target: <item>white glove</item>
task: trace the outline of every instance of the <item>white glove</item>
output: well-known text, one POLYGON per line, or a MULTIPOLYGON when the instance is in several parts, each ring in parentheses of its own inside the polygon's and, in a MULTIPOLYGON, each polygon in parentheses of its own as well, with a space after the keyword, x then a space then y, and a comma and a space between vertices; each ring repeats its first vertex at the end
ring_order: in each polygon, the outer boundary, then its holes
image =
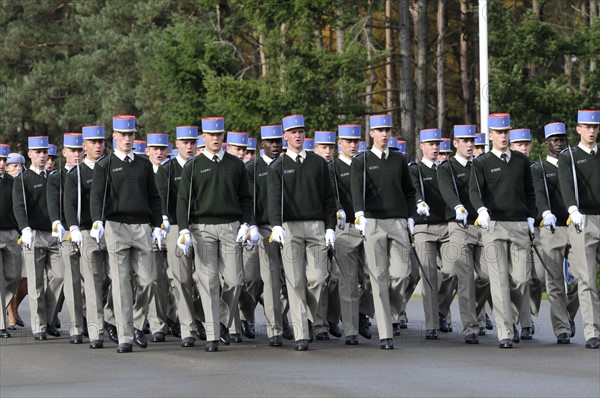
POLYGON ((248 224, 245 223, 240 225, 238 231, 236 239, 236 242, 241 243, 242 243, 246 240, 249 228, 248 224))
POLYGON ((364 235, 368 221, 362 214, 355 219, 356 230, 357 229, 364 235))
POLYGON ((83 236, 80 231, 80 229, 76 226, 72 226, 70 229, 70 238, 71 242, 81 247, 83 243, 83 236))
POLYGON ((554 214, 552 214, 548 209, 543 216, 543 226, 549 227, 556 228, 556 223, 557 219, 554 214))
POLYGON ((95 221, 92 228, 90 234, 91 237, 96 239, 97 243, 100 243, 102 237, 104 233, 104 229, 102 221, 95 221))
POLYGON ((30 227, 26 227, 26 228, 22 230, 21 238, 20 239, 22 244, 24 248, 30 249, 32 244, 33 239, 33 235, 32 231, 30 227))
POLYGON ((343 209, 339 209, 341 210, 338 210, 336 215, 337 219, 337 226, 340 230, 344 230, 346 222, 346 214, 344 210, 343 209))
POLYGON ((481 209, 483 210, 479 211, 477 221, 479 226, 484 229, 488 229, 489 225, 490 217, 488 212, 487 209, 481 209))
POLYGON ((423 201, 422 201, 417 204, 417 214, 427 217, 430 215, 430 211, 429 213, 430 207, 423 201))
POLYGON ((334 248, 334 244, 336 239, 335 231, 332 229, 327 229, 325 233, 325 241, 327 246, 332 246, 330 247, 334 248))
POLYGON ((414 236, 414 225, 415 227, 414 219, 412 218, 408 218, 407 221, 407 225, 409 230, 412 236, 413 234, 414 236))
POLYGON ((167 216, 163 216, 163 221, 161 225, 161 229, 166 233, 162 236, 165 236, 170 232, 170 229, 171 227, 167 216))
POLYGON ((285 230, 280 226, 274 226, 272 230, 271 239, 272 241, 277 242, 283 245, 285 243, 285 239, 286 235, 285 230))
POLYGON ((461 203, 454 208, 455 210, 455 217, 456 221, 463 222, 463 224, 467 224, 468 212, 461 203))
POLYGON ((248 236, 249 234, 249 236, 247 240, 252 247, 256 247, 258 244, 260 240, 260 235, 258 229, 256 225, 253 225, 249 227, 248 236))
POLYGON ((161 228, 155 227, 152 233, 152 242, 156 241, 157 243, 158 249, 161 250, 162 248, 162 241, 163 237, 161 228))
POLYGON ((191 238, 190 233, 188 229, 185 229, 180 231, 178 240, 177 241, 177 247, 178 247, 183 251, 184 255, 187 255, 191 244, 191 238))
POLYGON ((576 210, 570 213, 571 223, 579 229, 583 229, 585 217, 577 210, 576 210))
POLYGON ((530 217, 527 217, 527 221, 530 233, 534 234, 535 232, 535 228, 534 224, 535 222, 534 218, 530 217))
POLYGON ((52 231, 51 236, 54 237, 58 238, 59 241, 62 241, 62 237, 63 237, 65 232, 65 228, 62 226, 61 221, 57 220, 53 222, 52 227, 52 231))

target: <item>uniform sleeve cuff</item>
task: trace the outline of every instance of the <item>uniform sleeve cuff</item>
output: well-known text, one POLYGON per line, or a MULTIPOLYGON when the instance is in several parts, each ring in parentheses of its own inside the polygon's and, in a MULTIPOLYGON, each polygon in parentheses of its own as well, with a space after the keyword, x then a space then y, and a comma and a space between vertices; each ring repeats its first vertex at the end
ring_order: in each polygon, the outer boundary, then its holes
POLYGON ((478 214, 485 210, 485 211, 489 210, 485 207, 480 207, 477 211, 478 214))
POLYGON ((355 212, 355 218, 360 218, 358 217, 364 216, 364 212, 362 211, 357 211, 359 212, 355 212))

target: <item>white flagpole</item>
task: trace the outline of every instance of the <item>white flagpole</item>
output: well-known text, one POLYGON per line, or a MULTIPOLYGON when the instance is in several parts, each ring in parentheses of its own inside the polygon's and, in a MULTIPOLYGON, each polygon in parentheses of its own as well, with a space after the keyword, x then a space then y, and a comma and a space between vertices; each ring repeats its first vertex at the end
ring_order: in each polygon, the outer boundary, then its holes
POLYGON ((489 104, 489 93, 488 56, 488 38, 487 15, 487 10, 488 0, 479 0, 479 53, 480 75, 480 115, 481 133, 485 133, 485 152, 489 150, 488 124, 489 104))

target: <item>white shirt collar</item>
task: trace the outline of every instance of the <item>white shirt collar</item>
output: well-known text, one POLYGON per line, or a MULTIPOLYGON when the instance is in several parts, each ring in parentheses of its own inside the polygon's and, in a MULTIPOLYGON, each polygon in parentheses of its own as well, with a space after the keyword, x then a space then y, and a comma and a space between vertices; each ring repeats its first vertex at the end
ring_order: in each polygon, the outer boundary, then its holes
POLYGON ((454 157, 456 161, 460 163, 463 167, 466 167, 467 163, 467 162, 472 161, 472 157, 471 159, 466 159, 458 154, 457 153, 454 157))
POLYGON ((273 159, 267 156, 268 155, 263 155, 262 158, 267 165, 269 165, 276 159, 273 159))
POLYGON ((131 160, 132 162, 134 159, 134 153, 132 152, 130 152, 127 154, 118 150, 119 149, 115 149, 114 154, 122 161, 126 160, 125 159, 125 157, 129 157, 131 160))
POLYGON ((216 155, 217 156, 219 160, 217 161, 221 162, 224 156, 224 151, 222 150, 217 153, 218 154, 213 154, 206 150, 202 152, 208 159, 212 161, 214 156, 216 155))
POLYGON ((96 163, 96 162, 90 160, 86 157, 83 162, 86 165, 91 169, 93 170, 96 163))
MULTIPOLYGON (((43 170, 39 170, 36 168, 35 168, 33 164, 31 164, 29 169, 34 172, 38 175, 41 175, 41 172, 44 171, 45 171, 45 169, 43 170)), ((50 172, 46 172, 47 176, 49 173, 50 172)))
POLYGON ((305 160, 307 156, 307 152, 303 149, 302 150, 300 153, 296 153, 292 150, 288 148, 287 152, 286 150, 286 155, 290 157, 295 163, 296 160, 296 158, 299 154, 301 156, 302 160, 305 160))
POLYGON ((389 148, 385 148, 387 149, 384 151, 383 152, 373 146, 371 149, 371 152, 375 154, 377 157, 381 159, 383 153, 385 153, 387 160, 389 157, 389 152, 390 154, 389 148))
POLYGON ((427 167, 431 169, 433 167, 434 163, 431 161, 425 158, 422 158, 421 162, 427 167))
POLYGON ((511 152, 512 151, 508 150, 505 152, 500 151, 492 147, 491 152, 495 155, 500 159, 501 159, 501 156, 504 152, 507 156, 507 161, 510 161, 511 156, 511 152))
POLYGON ((580 143, 579 142, 578 147, 584 151, 588 154, 590 154, 593 149, 596 154, 598 153, 598 146, 596 145, 592 148, 588 148, 588 147, 583 145, 580 143))
POLYGON ((349 166, 351 166, 352 158, 350 158, 341 153, 339 155, 339 159, 349 166))
MULTIPOLYGON (((187 161, 183 159, 179 154, 175 159, 176 159, 179 165, 183 168, 187 161)), ((211 159, 212 161, 212 156, 211 159)))
POLYGON ((552 157, 549 154, 546 158, 547 161, 551 164, 557 167, 558 167, 558 158, 552 157))

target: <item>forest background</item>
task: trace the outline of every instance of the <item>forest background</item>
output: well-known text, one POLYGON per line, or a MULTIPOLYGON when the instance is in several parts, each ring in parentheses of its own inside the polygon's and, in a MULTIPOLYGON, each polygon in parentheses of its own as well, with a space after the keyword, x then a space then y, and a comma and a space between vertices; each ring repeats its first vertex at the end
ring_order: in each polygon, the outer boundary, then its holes
POLYGON ((394 135, 407 141, 409 157, 414 158, 419 129, 438 127, 448 138, 454 124, 479 124, 480 92, 489 93, 490 112, 510 112, 514 128, 530 128, 535 141, 532 158, 544 153, 543 125, 560 120, 567 124, 571 143, 577 142, 574 126, 578 109, 597 109, 600 105, 600 25, 598 0, 489 0, 487 8, 489 37, 489 88, 482 90, 479 83, 478 0, 130 0, 32 1, 0 0, 0 142, 11 144, 11 151, 25 152, 28 135, 50 135, 50 143, 62 144, 62 133, 80 131, 83 125, 105 124, 110 129, 113 114, 136 114, 142 139, 150 132, 168 132, 173 140, 177 125, 199 125, 201 117, 223 115, 227 131, 246 131, 257 137, 261 125, 280 123, 283 116, 296 113, 304 114, 310 137, 315 130, 337 130, 337 124, 358 123, 368 128, 368 115, 383 113, 393 114, 394 135))

